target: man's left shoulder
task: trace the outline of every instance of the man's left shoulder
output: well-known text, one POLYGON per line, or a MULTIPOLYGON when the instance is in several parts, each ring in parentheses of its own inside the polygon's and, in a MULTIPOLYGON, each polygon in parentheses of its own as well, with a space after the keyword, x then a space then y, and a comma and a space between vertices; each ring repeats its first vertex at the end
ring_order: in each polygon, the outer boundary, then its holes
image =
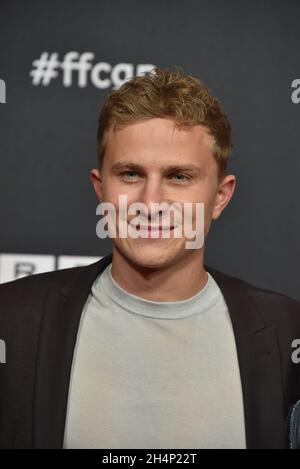
POLYGON ((300 328, 300 301, 285 294, 268 288, 263 288, 245 280, 208 267, 207 269, 219 284, 220 287, 225 289, 230 292, 231 295, 238 295, 244 298, 245 302, 251 302, 255 308, 267 323, 281 322, 296 325, 300 328))

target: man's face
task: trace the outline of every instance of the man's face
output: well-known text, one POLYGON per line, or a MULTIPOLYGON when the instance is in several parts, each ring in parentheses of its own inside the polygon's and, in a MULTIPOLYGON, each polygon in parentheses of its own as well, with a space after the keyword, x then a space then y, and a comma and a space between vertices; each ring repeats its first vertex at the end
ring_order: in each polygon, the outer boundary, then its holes
MULTIPOLYGON (((204 202, 204 235, 207 235, 212 219, 216 219, 229 201, 234 189, 234 176, 228 176, 220 183, 218 177, 218 167, 211 148, 212 140, 204 127, 199 125, 188 128, 177 128, 173 120, 165 118, 154 118, 135 122, 117 130, 110 129, 107 136, 107 144, 101 172, 95 169, 91 171, 91 178, 99 201, 112 203, 116 209, 117 233, 118 224, 119 194, 127 195, 127 206, 135 202, 142 202, 148 208, 149 218, 148 224, 151 225, 151 204, 164 202, 170 205, 177 201, 182 205, 187 202, 193 205, 192 227, 196 229, 196 202, 204 202)), ((160 234, 159 238, 143 237, 112 238, 115 247, 125 257, 140 266, 158 268, 171 265, 188 255, 197 255, 197 250, 186 249, 186 240, 184 230, 182 238, 175 238, 172 229, 169 238, 163 238, 160 234)), ((128 215, 128 223, 139 214, 128 215)), ((171 213, 170 227, 174 226, 174 219, 171 213)), ((162 224, 160 219, 153 224, 162 224)))

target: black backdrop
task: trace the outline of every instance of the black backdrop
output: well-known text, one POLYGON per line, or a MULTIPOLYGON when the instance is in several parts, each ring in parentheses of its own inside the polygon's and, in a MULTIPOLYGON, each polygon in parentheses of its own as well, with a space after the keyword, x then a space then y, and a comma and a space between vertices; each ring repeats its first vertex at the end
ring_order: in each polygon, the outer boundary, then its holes
MULTIPOLYGON (((300 167, 299 144, 300 105, 293 87, 299 75, 300 5, 299 1, 192 0, 187 1, 139 0, 5 1, 0 1, 0 78, 6 82, 6 103, 0 104, 0 211, 1 215, 0 252, 6 254, 48 255, 58 261, 60 255, 100 257, 112 251, 111 241, 98 239, 95 234, 97 201, 89 180, 89 170, 96 165, 96 133, 98 113, 107 93, 127 78, 155 65, 165 67, 177 65, 203 80, 222 102, 232 122, 234 150, 229 168, 237 177, 237 187, 234 197, 220 219, 213 224, 206 248, 206 264, 261 286, 270 288, 300 299, 299 258, 300 223, 298 213, 300 167), (68 78, 67 62, 71 51, 75 62, 86 60, 87 70, 80 75, 75 69, 68 78), (52 74, 38 76, 38 62, 43 57, 53 62, 52 74)), ((1 281, 7 280, 7 258, 1 255, 1 281)))

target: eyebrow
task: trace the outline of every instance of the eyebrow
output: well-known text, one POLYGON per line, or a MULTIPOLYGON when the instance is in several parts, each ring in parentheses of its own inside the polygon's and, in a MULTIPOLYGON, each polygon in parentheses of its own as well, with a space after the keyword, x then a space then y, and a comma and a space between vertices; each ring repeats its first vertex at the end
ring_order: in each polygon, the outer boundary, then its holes
MULTIPOLYGON (((164 172, 187 171, 191 171, 194 173, 203 173, 202 169, 198 166, 193 164, 177 164, 173 165, 167 165, 162 167, 162 168, 164 172)), ((115 163, 114 163, 111 168, 113 173, 118 173, 120 170, 129 168, 138 171, 144 172, 145 170, 144 166, 140 164, 136 163, 132 161, 119 161, 115 163)))

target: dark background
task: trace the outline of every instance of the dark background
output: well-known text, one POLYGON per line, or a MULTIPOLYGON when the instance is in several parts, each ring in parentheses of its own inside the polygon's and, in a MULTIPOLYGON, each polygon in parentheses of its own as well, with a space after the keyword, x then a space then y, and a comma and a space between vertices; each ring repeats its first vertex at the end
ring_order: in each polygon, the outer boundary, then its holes
MULTIPOLYGON (((89 170, 96 165, 96 134, 98 114, 105 97, 113 88, 98 89, 89 79, 86 87, 79 88, 75 71, 71 87, 63 87, 62 72, 46 86, 32 84, 32 63, 44 52, 58 52, 60 62, 66 53, 73 51, 95 53, 93 64, 106 61, 112 68, 121 63, 131 64, 135 75, 139 63, 165 67, 178 64, 187 72, 200 78, 222 102, 232 124, 234 149, 229 169, 237 176, 237 189, 231 202, 221 217, 212 226, 206 249, 206 264, 260 286, 270 288, 300 299, 299 254, 300 223, 299 218, 300 173, 299 140, 300 106, 292 102, 292 81, 299 77, 300 1, 189 0, 185 2, 156 0, 130 1, 114 0, 50 1, 0 1, 0 78, 4 79, 7 87, 6 104, 0 104, 0 252, 7 253, 102 256, 112 251, 111 241, 98 239, 95 234, 97 201, 89 179, 89 170)), ((103 73, 103 77, 110 78, 110 74, 103 73)))

